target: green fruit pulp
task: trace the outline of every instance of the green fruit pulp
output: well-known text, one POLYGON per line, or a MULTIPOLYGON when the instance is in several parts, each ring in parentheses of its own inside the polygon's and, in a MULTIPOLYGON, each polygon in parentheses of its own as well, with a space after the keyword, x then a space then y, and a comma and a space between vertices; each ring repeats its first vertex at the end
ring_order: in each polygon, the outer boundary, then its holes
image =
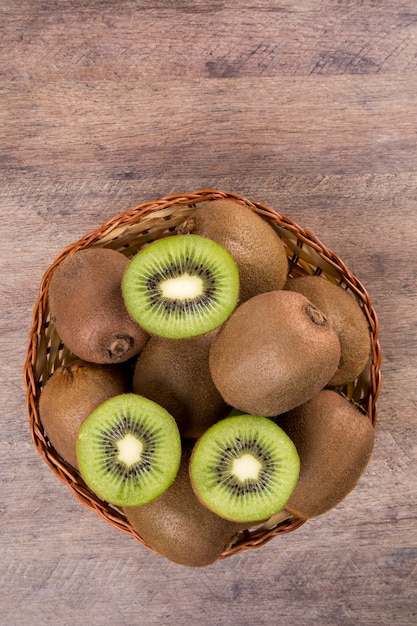
POLYGON ((205 432, 195 445, 190 464, 190 475, 192 484, 196 494, 204 505, 220 516, 230 520, 244 522, 263 520, 268 518, 283 508, 290 497, 298 481, 300 462, 295 446, 283 430, 267 418, 249 415, 239 415, 226 418, 213 426, 205 432))
POLYGON ((151 501, 160 495, 172 484, 178 471, 181 458, 181 442, 178 428, 174 419, 166 410, 150 400, 136 394, 124 394, 105 401, 90 414, 80 427, 77 443, 77 456, 81 475, 87 484, 99 497, 108 502, 120 506, 139 506, 151 501))
POLYGON ((169 338, 185 338, 207 333, 221 325, 231 314, 236 306, 239 293, 239 275, 237 266, 231 255, 221 246, 208 238, 195 235, 178 235, 155 241, 137 253, 125 271, 122 282, 122 291, 126 307, 132 318, 149 333, 169 338))

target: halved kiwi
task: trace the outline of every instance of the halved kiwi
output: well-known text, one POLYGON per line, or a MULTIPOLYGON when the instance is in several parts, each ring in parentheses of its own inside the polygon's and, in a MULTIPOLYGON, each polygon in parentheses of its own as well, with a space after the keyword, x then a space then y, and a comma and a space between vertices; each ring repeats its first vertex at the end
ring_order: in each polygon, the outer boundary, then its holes
POLYGON ((182 338, 196 336, 206 333, 218 327, 229 317, 236 306, 239 293, 239 275, 237 266, 231 255, 220 245, 205 237, 194 235, 179 235, 155 241, 144 248, 132 259, 124 274, 122 282, 122 291, 126 307, 132 318, 143 328, 152 334, 170 338, 182 338))
POLYGON ((280 427, 266 417, 249 415, 239 415, 228 417, 209 428, 200 438, 195 445, 190 462, 190 477, 193 488, 197 496, 204 505, 218 515, 232 521, 245 522, 254 522, 266 519, 282 509, 290 497, 297 483, 299 472, 299 458, 295 447, 291 440, 280 427))
POLYGON ((82 477, 90 488, 103 500, 119 506, 137 506, 147 503, 159 496, 172 484, 178 471, 181 458, 181 440, 175 420, 167 411, 152 401, 131 393, 116 396, 104 402, 91 413, 82 424, 78 433, 77 448, 78 463, 82 477))

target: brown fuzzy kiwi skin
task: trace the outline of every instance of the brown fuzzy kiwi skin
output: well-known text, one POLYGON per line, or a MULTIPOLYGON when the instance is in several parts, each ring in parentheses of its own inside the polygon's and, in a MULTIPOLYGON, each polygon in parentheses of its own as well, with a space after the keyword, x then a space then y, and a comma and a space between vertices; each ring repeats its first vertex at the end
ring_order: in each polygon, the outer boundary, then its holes
POLYGON ((337 333, 341 347, 341 357, 338 369, 328 384, 332 386, 340 386, 353 381, 361 374, 369 360, 371 343, 369 326, 364 313, 357 301, 339 285, 330 282, 322 277, 314 275, 290 279, 286 282, 285 289, 298 292, 305 296, 322 311, 327 318, 329 324, 337 333))
POLYGON ((270 224, 248 207, 230 199, 223 199, 200 203, 192 214, 178 229, 178 233, 182 234, 191 233, 207 237, 214 240, 228 250, 238 265, 240 280, 240 292, 239 301, 243 302, 260 293, 275 290, 282 288, 286 281, 288 269, 288 261, 283 242, 270 224))
POLYGON ((258 295, 238 307, 218 334, 210 350, 209 362, 213 381, 227 403, 243 412, 269 417, 283 413, 305 402, 323 388, 332 377, 338 366, 340 355, 340 344, 336 334, 329 326, 323 314, 301 294, 281 290, 258 295))
POLYGON ((147 342, 149 336, 129 315, 125 307, 121 289, 121 283, 124 272, 130 260, 121 253, 111 249, 101 248, 89 248, 82 250, 78 250, 61 261, 54 270, 49 287, 49 304, 52 321, 61 340, 72 353, 85 361, 102 364, 113 364, 125 361, 138 354, 147 342))
POLYGON ((224 417, 230 412, 230 408, 226 403, 212 381, 209 366, 209 353, 210 347, 218 332, 217 328, 216 330, 201 336, 185 339, 169 339, 158 337, 151 337, 144 349, 137 359, 132 386, 134 392, 150 399, 164 407, 176 419, 182 438, 196 439, 213 424, 224 417))
POLYGON ((338 505, 356 486, 370 459, 374 443, 374 428, 369 417, 356 408, 348 399, 334 390, 324 389, 306 403, 279 417, 275 421, 285 431, 295 444, 300 458, 300 476, 296 487, 284 509, 304 520, 321 515, 338 505))
POLYGON ((62 366, 53 373, 42 389, 39 401, 39 415, 49 441, 61 457, 71 465, 78 469, 76 446, 77 436, 79 428, 86 417, 105 400, 125 392, 128 386, 124 373, 117 366, 93 364, 78 360, 73 363, 62 366))
POLYGON ((205 567, 215 562, 232 541, 237 532, 241 529, 242 525, 222 519, 210 511, 201 504, 195 495, 190 482, 189 473, 189 462, 194 442, 184 440, 182 458, 179 470, 175 480, 171 487, 155 500, 140 507, 124 507, 123 512, 131 526, 135 529, 139 536, 159 554, 172 562, 189 567, 205 567))

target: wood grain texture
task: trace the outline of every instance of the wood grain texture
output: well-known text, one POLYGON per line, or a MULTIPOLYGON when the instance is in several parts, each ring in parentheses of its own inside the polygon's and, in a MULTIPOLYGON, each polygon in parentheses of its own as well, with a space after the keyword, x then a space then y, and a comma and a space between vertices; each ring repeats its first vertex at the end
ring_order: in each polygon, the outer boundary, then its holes
POLYGON ((269 76, 347 75, 411 72, 417 67, 414 36, 417 17, 416 7, 409 1, 399 1, 394 4, 383 0, 298 1, 294 0, 267 3, 263 0, 244 1, 233 4, 219 0, 204 4, 197 0, 150 0, 143 2, 130 1, 119 3, 105 0, 88 3, 82 1, 38 3, 25 1, 25 10, 15 3, 2 7, 5 15, 4 43, 15 52, 3 74, 8 80, 25 79, 47 81, 60 80, 63 74, 69 80, 83 81, 112 80, 137 80, 154 76, 187 80, 195 78, 235 78, 269 76))
POLYGON ((285 0, 279 1, 125 0, 4 1, 0 3, 0 231, 0 344, 3 412, 0 439, 0 513, 1 517, 0 622, 6 626, 117 624, 121 626, 185 624, 229 625, 409 625, 417 623, 416 390, 417 300, 417 8, 414 0, 285 0), (344 260, 368 289, 380 319, 383 356, 383 378, 374 454, 357 488, 333 511, 266 545, 199 570, 190 570, 166 561, 120 534, 78 503, 41 460, 29 437, 22 372, 33 307, 43 273, 62 249, 114 215, 144 200, 209 187, 238 192, 271 205, 314 233, 344 260))
POLYGON ((55 174, 66 171, 70 160, 76 173, 99 169, 104 177, 141 178, 151 169, 155 175, 177 177, 187 170, 200 175, 209 167, 211 177, 218 178, 227 171, 235 173, 246 171, 261 178, 274 165, 276 172, 298 175, 306 171, 317 174, 359 174, 365 170, 375 173, 417 171, 417 159, 413 152, 417 137, 417 84, 406 76, 400 78, 348 77, 281 79, 276 92, 276 79, 267 78, 210 80, 202 85, 200 81, 182 82, 98 82, 94 84, 62 83, 58 91, 55 83, 23 87, 19 83, 4 87, 3 97, 10 104, 5 114, 5 123, 10 130, 11 150, 5 150, 9 173, 49 169, 55 174), (25 106, 16 105, 24 90, 25 106))

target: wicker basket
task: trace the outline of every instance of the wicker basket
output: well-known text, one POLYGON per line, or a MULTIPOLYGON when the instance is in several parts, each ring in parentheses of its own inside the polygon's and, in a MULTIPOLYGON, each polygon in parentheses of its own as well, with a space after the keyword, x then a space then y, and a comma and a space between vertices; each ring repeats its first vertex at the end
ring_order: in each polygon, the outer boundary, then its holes
MULTIPOLYGON (((59 262, 72 252, 92 246, 113 248, 130 257, 148 242, 175 234, 177 226, 203 201, 225 198, 237 200, 265 218, 276 228, 285 245, 288 258, 290 276, 321 274, 330 281, 339 284, 351 292, 363 308, 371 329, 371 357, 369 365, 358 379, 341 390, 350 400, 361 407, 375 424, 380 381, 381 350, 378 340, 378 320, 368 294, 360 282, 349 270, 339 257, 326 247, 311 233, 301 228, 289 218, 281 215, 268 206, 249 200, 238 194, 212 190, 200 190, 193 193, 181 195, 171 195, 155 201, 145 202, 124 213, 117 215, 98 228, 63 250, 46 272, 41 282, 40 291, 33 313, 33 322, 28 344, 24 373, 27 392, 27 406, 32 439, 42 458, 82 503, 115 527, 133 537, 148 548, 153 549, 138 536, 118 509, 101 500, 85 485, 77 471, 63 461, 55 451, 47 439, 39 417, 38 402, 42 387, 57 368, 71 360, 73 356, 63 345, 49 317, 48 304, 48 288, 52 273, 59 262)), ((223 553, 221 558, 263 545, 277 535, 295 530, 304 522, 290 515, 272 526, 267 524, 242 532, 223 553)))

